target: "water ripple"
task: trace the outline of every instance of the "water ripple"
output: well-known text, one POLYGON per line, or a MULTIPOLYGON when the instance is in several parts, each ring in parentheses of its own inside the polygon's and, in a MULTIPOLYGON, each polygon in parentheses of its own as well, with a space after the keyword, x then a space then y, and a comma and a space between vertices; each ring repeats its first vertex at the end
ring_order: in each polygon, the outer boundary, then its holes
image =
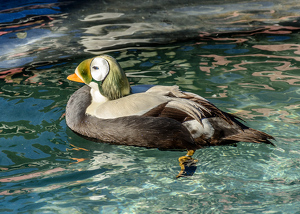
POLYGON ((299 162, 300 158, 299 141, 300 108, 299 87, 299 29, 298 0, 265 2, 230 2, 217 4, 192 2, 182 4, 164 1, 156 5, 145 2, 128 1, 101 2, 74 2, 62 1, 50 3, 25 3, 14 7, 9 2, 1 5, 0 43, 3 50, 0 59, 0 159, 0 212, 97 213, 269 213, 277 212, 292 213, 299 212, 299 162), (132 85, 155 84, 180 86, 182 90, 196 93, 210 100, 223 110, 233 113, 247 121, 247 125, 275 136, 276 148, 265 145, 241 143, 236 147, 219 147, 199 150, 194 154, 198 161, 198 167, 193 177, 174 179, 179 170, 178 158, 186 153, 96 143, 85 140, 73 133, 65 124, 65 106, 70 95, 82 85, 69 82, 66 78, 82 60, 105 51, 120 62, 132 85), (180 40, 184 43, 172 43, 180 40))

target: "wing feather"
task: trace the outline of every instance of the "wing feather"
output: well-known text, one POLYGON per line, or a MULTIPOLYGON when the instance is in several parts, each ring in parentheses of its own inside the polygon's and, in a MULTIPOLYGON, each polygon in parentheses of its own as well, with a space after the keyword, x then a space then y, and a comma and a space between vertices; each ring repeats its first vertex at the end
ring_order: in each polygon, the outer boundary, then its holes
MULTIPOLYGON (((216 117, 222 118, 226 122, 231 125, 234 123, 235 118, 239 118, 229 113, 224 112, 218 108, 213 104, 206 99, 196 94, 189 92, 182 92, 178 86, 154 86, 145 93, 151 93, 162 96, 166 97, 169 101, 163 108, 159 107, 154 110, 157 112, 158 109, 160 109, 160 113, 156 113, 157 116, 164 117, 170 117, 182 121, 193 119, 197 120, 201 124, 202 124, 201 120, 205 118, 216 117)), ((144 115, 151 115, 149 112, 144 115)))

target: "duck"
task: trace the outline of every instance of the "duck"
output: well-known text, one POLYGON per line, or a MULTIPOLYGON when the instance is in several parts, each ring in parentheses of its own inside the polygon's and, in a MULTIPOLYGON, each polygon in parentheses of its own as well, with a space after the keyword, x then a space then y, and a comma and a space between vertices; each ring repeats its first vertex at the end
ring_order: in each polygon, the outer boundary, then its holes
POLYGON ((211 146, 234 145, 239 142, 262 143, 274 145, 271 141, 274 137, 261 131, 253 129, 245 125, 243 120, 233 114, 221 110, 212 103, 201 96, 191 92, 181 91, 178 86, 146 85, 131 86, 125 73, 116 59, 108 55, 100 55, 82 61, 76 68, 74 73, 68 76, 68 80, 86 84, 71 95, 66 105, 66 125, 74 132, 82 137, 92 141, 121 145, 154 148, 161 150, 184 150, 188 153, 178 159, 181 170, 176 177, 180 177, 192 175, 196 168, 197 160, 192 157, 196 150, 211 146))

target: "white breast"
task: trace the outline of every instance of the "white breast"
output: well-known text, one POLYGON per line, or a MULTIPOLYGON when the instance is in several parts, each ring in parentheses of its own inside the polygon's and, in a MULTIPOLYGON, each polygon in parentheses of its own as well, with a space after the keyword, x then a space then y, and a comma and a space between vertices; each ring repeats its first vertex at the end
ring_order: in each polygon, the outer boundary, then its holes
POLYGON ((91 88, 90 92, 92 99, 90 106, 86 109, 86 113, 90 115, 95 115, 97 110, 98 106, 108 101, 108 98, 107 98, 100 93, 98 86, 98 84, 94 82, 91 82, 89 85, 91 88))

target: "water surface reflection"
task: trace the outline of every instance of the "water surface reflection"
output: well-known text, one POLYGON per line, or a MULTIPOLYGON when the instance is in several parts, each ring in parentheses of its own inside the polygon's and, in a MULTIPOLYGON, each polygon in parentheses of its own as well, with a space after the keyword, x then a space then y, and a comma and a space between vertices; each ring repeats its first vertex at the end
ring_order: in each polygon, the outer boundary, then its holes
POLYGON ((0 121, 0 212, 29 213, 49 212, 54 213, 142 213, 155 212, 172 213, 176 212, 205 213, 239 213, 243 212, 266 213, 274 212, 295 213, 299 210, 299 162, 300 158, 299 113, 299 78, 299 13, 298 1, 268 2, 252 1, 201 2, 177 3, 165 1, 158 5, 147 2, 138 4, 134 1, 93 2, 89 1, 47 1, 26 3, 16 6, 9 3, 0 4, 0 42, 3 49, 0 56, 0 108, 2 113, 0 121), (249 126, 266 132, 276 137, 275 147, 242 143, 235 147, 221 147, 198 150, 195 156, 200 162, 194 177, 177 180, 173 178, 179 171, 177 159, 183 153, 95 143, 82 139, 67 128, 65 122, 65 105, 70 95, 82 85, 69 82, 66 78, 82 60, 104 51, 118 59, 133 85, 150 84, 179 85, 182 90, 194 92, 210 100, 222 109, 236 114, 247 122, 249 126))

